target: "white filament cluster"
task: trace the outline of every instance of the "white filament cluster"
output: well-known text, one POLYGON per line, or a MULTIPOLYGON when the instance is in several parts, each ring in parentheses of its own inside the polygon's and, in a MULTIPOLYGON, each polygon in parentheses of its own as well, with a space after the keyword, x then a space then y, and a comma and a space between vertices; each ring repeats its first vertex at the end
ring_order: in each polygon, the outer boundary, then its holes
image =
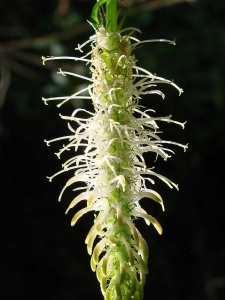
MULTIPOLYGON (((172 120, 171 116, 155 117, 153 110, 143 110, 139 103, 142 95, 151 94, 157 94, 164 98, 164 94, 155 88, 158 84, 165 83, 174 86, 181 94, 182 90, 171 81, 154 75, 146 70, 137 66, 133 51, 140 43, 155 41, 151 40, 142 42, 131 36, 134 31, 139 31, 134 28, 125 29, 121 32, 109 33, 102 27, 84 44, 77 48, 82 52, 86 44, 91 43, 92 50, 81 57, 43 57, 43 61, 58 59, 70 59, 88 63, 92 74, 91 78, 60 70, 59 74, 79 77, 90 82, 89 86, 67 97, 43 98, 46 104, 52 100, 60 100, 59 106, 71 99, 84 99, 91 98, 94 106, 94 113, 81 108, 74 111, 71 116, 60 116, 67 121, 71 135, 46 141, 48 145, 54 141, 67 139, 68 143, 56 154, 59 158, 64 151, 73 148, 76 152, 79 147, 84 147, 84 154, 73 156, 62 165, 63 169, 49 178, 50 180, 57 175, 66 171, 74 171, 72 178, 68 180, 59 197, 59 201, 64 191, 68 186, 82 181, 86 186, 74 188, 82 192, 72 200, 67 212, 81 201, 85 200, 86 205, 74 215, 71 224, 74 225, 81 216, 90 211, 98 212, 93 225, 85 241, 91 258, 91 267, 96 273, 105 299, 116 300, 134 299, 139 300, 143 298, 143 287, 145 283, 145 275, 148 271, 148 246, 133 222, 136 218, 143 218, 149 226, 151 222, 159 233, 163 231, 157 220, 140 207, 139 201, 145 197, 158 202, 164 211, 163 200, 157 192, 148 188, 147 181, 154 185, 154 176, 163 181, 171 188, 178 186, 169 179, 147 167, 143 156, 144 152, 152 152, 166 160, 174 152, 163 145, 172 144, 183 147, 185 151, 188 146, 173 142, 162 140, 159 136, 158 121, 178 124, 184 128, 184 124, 172 120), (80 126, 75 131, 72 125, 74 121, 80 126), (94 244, 96 237, 100 237, 100 241, 94 244), (90 96, 82 96, 87 90, 90 96), (87 113, 87 118, 83 118, 83 113, 87 113), (122 34, 129 32, 126 36, 122 34)), ((173 41, 159 40, 168 42, 173 44, 173 41)))

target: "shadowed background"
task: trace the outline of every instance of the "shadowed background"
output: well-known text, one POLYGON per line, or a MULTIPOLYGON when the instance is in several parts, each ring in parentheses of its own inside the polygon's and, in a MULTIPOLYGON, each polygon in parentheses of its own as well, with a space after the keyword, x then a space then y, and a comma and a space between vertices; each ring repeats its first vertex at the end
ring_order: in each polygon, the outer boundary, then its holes
MULTIPOLYGON (((58 68, 88 75, 87 67, 79 63, 56 61, 42 66, 41 55, 78 55, 74 48, 94 33, 88 22, 94 1, 52 0, 0 0, 0 11, 4 13, 0 21, 0 68, 1 73, 0 92, 0 167, 1 223, 2 275, 1 299, 47 299, 62 300, 82 299, 99 300, 103 298, 95 275, 91 270, 84 240, 93 222, 93 214, 89 213, 79 220, 74 228, 70 227, 70 221, 76 208, 65 217, 64 213, 74 195, 69 187, 65 193, 61 203, 57 203, 58 195, 71 174, 64 174, 49 183, 46 177, 60 170, 61 163, 73 153, 65 154, 60 162, 54 154, 62 145, 59 141, 48 148, 42 140, 69 134, 67 123, 59 118, 59 113, 70 115, 77 106, 92 110, 90 101, 73 101, 58 109, 53 101, 46 107, 40 97, 71 95, 83 85, 82 80, 72 77, 56 75, 58 68)), ((142 39, 176 39, 177 46, 160 43, 146 44, 135 52, 139 65, 164 78, 173 79, 185 92, 180 98, 177 91, 170 86, 159 86, 166 95, 165 101, 156 96, 144 96, 140 104, 156 110, 158 116, 172 114, 175 121, 188 121, 185 130, 173 124, 161 124, 165 139, 190 144, 186 154, 179 148, 172 148, 177 153, 166 162, 159 158, 156 163, 156 171, 179 183, 180 191, 172 190, 157 180, 155 189, 163 196, 166 210, 163 214, 158 205, 144 198, 141 202, 146 210, 158 219, 165 231, 160 237, 152 226, 148 227, 141 219, 135 222, 149 245, 149 272, 146 283, 144 299, 163 300, 225 300, 225 263, 224 222, 225 204, 224 200, 225 108, 225 20, 225 1, 200 0, 196 1, 169 0, 137 1, 125 25, 140 28, 143 34, 135 37, 142 39)), ((149 167, 154 165, 153 159, 150 155, 145 157, 149 167)), ((126 6, 128 1, 120 5, 126 6)))

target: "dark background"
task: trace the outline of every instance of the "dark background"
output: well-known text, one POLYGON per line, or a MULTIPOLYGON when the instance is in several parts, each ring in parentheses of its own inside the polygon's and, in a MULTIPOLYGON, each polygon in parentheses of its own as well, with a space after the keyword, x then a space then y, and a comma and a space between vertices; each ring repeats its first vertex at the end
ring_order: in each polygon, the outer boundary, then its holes
MULTIPOLYGON (((52 299, 56 300, 89 299, 103 299, 95 274, 91 270, 84 240, 93 222, 93 214, 86 215, 71 229, 70 222, 73 212, 65 217, 64 212, 74 195, 68 190, 61 203, 57 202, 58 195, 70 174, 65 174, 50 182, 45 178, 61 169, 61 162, 53 154, 63 145, 59 142, 47 148, 43 140, 68 134, 67 123, 59 118, 59 112, 70 115, 75 107, 91 108, 90 102, 74 102, 57 109, 54 102, 46 107, 40 97, 70 95, 83 83, 80 79, 55 76, 58 67, 88 75, 87 70, 82 65, 58 61, 41 66, 41 55, 76 55, 74 48, 93 34, 92 28, 87 24, 94 1, 18 0, 0 0, 0 9, 2 16, 0 20, 1 113, 0 120, 0 148, 1 248, 1 272, 3 276, 0 299, 52 299)), ((143 221, 136 221, 149 246, 149 269, 145 289, 145 299, 162 300, 225 300, 225 255, 224 232, 225 194, 224 189, 225 121, 225 0, 200 0, 191 2, 155 0, 151 1, 135 1, 135 6, 125 25, 141 28, 142 34, 141 39, 161 38, 176 39, 177 46, 160 43, 146 44, 135 52, 139 65, 162 77, 172 79, 185 90, 181 98, 171 86, 160 86, 166 95, 166 100, 153 96, 143 98, 140 104, 156 110, 158 116, 172 114, 175 120, 188 121, 185 131, 173 124, 165 124, 162 128, 166 139, 189 144, 189 150, 184 154, 182 149, 174 148, 176 154, 167 162, 157 159, 156 170, 179 184, 180 191, 170 190, 166 185, 156 182, 156 189, 164 198, 166 210, 163 214, 157 205, 142 199, 143 206, 160 221, 165 232, 160 237, 152 226, 148 227, 143 221)), ((153 165, 153 161, 147 157, 149 167, 153 165)))

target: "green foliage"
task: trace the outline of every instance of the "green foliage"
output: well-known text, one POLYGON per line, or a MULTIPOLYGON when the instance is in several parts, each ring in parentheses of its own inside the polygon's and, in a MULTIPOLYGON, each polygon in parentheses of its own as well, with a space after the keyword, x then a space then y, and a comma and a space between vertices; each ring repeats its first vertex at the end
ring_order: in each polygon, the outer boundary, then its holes
POLYGON ((110 0, 99 0, 94 6, 92 10, 91 18, 91 22, 95 29, 97 29, 101 26, 103 22, 100 18, 99 16, 101 7, 103 7, 101 6, 110 0))

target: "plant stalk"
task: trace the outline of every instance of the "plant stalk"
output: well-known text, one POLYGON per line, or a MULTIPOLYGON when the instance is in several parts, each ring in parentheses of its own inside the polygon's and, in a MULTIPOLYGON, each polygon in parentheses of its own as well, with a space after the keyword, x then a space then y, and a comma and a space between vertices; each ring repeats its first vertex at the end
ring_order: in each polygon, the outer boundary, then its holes
POLYGON ((109 32, 113 32, 117 31, 117 0, 108 0, 106 4, 106 27, 108 31, 109 32))

